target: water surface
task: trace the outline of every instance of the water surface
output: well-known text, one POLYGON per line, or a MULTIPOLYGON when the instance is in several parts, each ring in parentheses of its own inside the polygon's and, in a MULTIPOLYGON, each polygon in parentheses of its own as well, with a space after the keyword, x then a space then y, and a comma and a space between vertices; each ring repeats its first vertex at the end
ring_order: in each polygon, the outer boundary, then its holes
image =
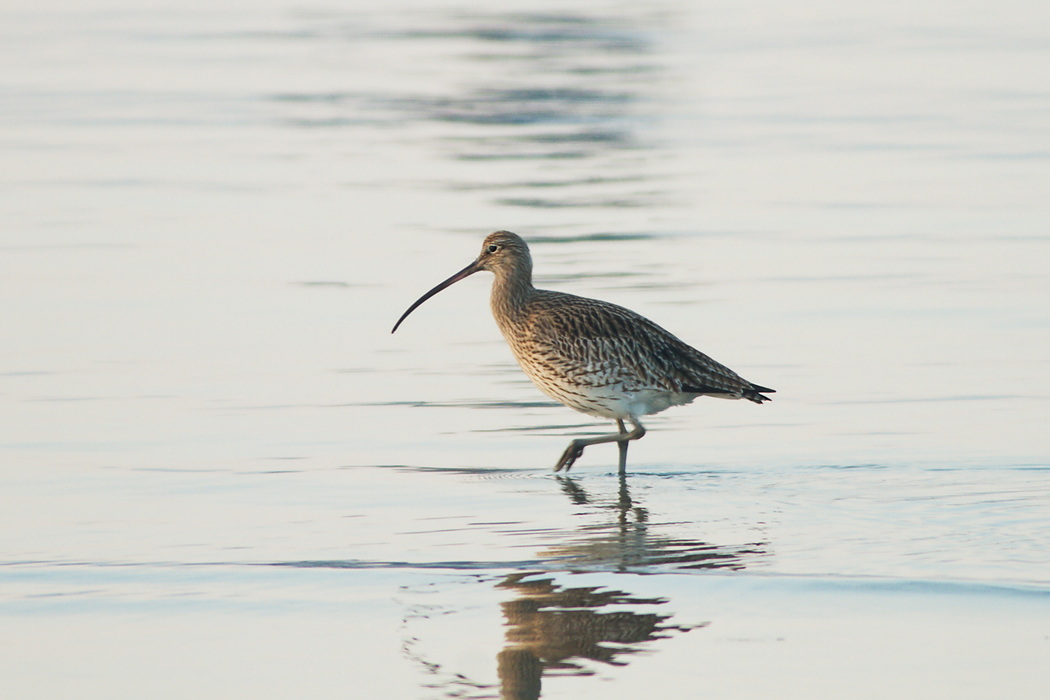
POLYGON ((103 0, 46 7, 20 3, 0 11, 0 140, 3 156, 0 247, 0 684, 12 697, 365 697, 420 698, 641 697, 668 683, 708 697, 1045 697, 1050 683, 1050 277, 1050 91, 1047 11, 1037 3, 892 3, 874 8, 685 2, 633 5, 393 3, 384 4, 190 3, 150 6, 103 0), (434 297, 391 336, 390 326, 417 296, 473 259, 486 232, 513 229, 531 242, 538 285, 606 299, 639 311, 776 394, 768 405, 706 400, 650 418, 621 479, 612 446, 592 446, 565 478, 549 471, 570 438, 611 428, 548 401, 520 373, 489 315, 483 274, 434 297))

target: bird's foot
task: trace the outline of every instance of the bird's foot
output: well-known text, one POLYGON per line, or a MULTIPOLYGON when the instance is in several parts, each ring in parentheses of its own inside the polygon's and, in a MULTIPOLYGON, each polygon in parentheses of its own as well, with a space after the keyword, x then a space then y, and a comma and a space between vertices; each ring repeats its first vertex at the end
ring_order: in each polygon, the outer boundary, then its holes
POLYGON ((556 464, 553 471, 558 472, 564 469, 567 473, 575 461, 583 454, 584 446, 579 446, 575 440, 569 445, 556 464))

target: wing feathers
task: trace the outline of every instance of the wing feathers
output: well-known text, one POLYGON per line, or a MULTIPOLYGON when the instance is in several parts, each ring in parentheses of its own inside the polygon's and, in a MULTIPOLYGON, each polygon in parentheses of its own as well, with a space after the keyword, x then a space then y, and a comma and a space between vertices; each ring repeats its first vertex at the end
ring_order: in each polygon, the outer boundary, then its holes
POLYGON ((527 306, 525 317, 520 320, 526 325, 524 336, 528 338, 532 352, 538 352, 574 374, 592 376, 604 383, 623 383, 627 389, 654 389, 674 392, 732 396, 758 402, 769 400, 763 393, 774 393, 771 389, 750 383, 728 368, 688 345, 656 324, 628 309, 609 303, 556 292, 537 290, 527 306))

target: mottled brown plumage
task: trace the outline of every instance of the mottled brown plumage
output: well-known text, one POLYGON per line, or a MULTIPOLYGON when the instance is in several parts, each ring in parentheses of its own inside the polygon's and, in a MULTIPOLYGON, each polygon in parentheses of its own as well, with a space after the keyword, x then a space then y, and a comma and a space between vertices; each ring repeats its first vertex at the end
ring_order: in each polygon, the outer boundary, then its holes
POLYGON ((492 311, 500 329, 523 370, 544 393, 563 404, 587 414, 616 420, 619 433, 572 441, 554 468, 568 470, 586 446, 616 441, 620 449, 620 471, 625 471, 627 443, 645 435, 639 417, 691 402, 699 396, 749 400, 761 404, 773 390, 753 384, 635 312, 610 303, 532 287, 532 261, 526 243, 516 234, 500 230, 486 237, 481 254, 474 262, 424 295, 405 312, 394 327, 394 331, 415 308, 446 287, 478 271, 487 270, 495 274, 491 300, 492 311), (623 421, 629 421, 634 429, 628 432, 623 421))

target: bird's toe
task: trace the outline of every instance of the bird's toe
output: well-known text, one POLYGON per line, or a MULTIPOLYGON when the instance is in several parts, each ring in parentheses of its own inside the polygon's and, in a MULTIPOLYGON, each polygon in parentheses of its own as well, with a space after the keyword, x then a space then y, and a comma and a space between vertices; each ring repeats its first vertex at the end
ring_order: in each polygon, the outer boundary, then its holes
POLYGON ((583 447, 577 445, 575 441, 569 445, 556 464, 553 471, 558 472, 564 469, 566 472, 570 469, 572 465, 583 453, 583 447))

